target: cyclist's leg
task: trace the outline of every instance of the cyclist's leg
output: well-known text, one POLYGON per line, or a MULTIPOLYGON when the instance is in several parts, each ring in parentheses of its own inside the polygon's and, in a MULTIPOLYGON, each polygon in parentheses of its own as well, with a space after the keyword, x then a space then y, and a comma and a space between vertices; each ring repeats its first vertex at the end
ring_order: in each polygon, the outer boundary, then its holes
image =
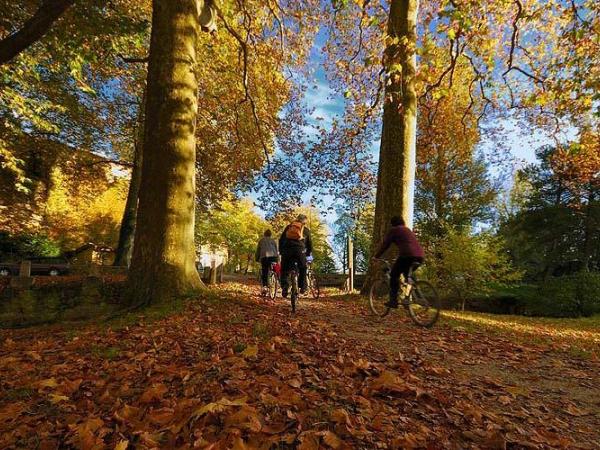
POLYGON ((299 288, 303 293, 306 289, 307 285, 306 279, 307 281, 307 266, 306 255, 304 249, 298 253, 297 258, 297 262, 299 274, 299 288))
POLYGON ((282 294, 287 294, 289 287, 289 274, 293 267, 294 262, 292 259, 291 255, 286 252, 281 254, 281 279, 280 281, 282 289, 282 294))
POLYGON ((398 303, 398 296, 400 288, 400 275, 407 273, 410 267, 410 263, 406 257, 399 256, 396 260, 392 267, 390 274, 390 300, 388 306, 397 307, 398 303))
POLYGON ((266 257, 262 257, 264 258, 261 258, 261 278, 262 286, 263 288, 268 286, 268 281, 270 265, 270 258, 266 257))

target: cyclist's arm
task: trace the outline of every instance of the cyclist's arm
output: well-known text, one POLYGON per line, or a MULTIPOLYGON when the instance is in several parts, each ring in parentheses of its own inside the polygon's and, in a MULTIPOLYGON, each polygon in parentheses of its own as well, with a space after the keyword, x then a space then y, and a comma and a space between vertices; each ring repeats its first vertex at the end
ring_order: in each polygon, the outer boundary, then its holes
POLYGON ((376 253, 375 252, 374 258, 380 258, 383 254, 390 246, 393 242, 393 236, 392 231, 388 232, 383 242, 376 253))

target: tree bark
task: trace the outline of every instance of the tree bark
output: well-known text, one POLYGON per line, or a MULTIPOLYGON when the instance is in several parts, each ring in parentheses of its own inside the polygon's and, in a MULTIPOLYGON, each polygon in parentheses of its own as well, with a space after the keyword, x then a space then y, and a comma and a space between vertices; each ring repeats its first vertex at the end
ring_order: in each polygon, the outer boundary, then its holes
POLYGON ((197 290, 203 286, 195 266, 194 228, 196 139, 195 134, 197 107, 196 50, 200 26, 198 17, 202 6, 202 0, 153 0, 153 12, 147 87, 142 173, 134 247, 128 281, 130 301, 135 305, 166 302, 174 298, 197 290))
MULTIPOLYGON (((387 32, 390 42, 385 50, 384 63, 387 76, 383 114, 382 134, 379 157, 376 202, 372 243, 372 255, 376 251, 388 228, 391 217, 397 215, 403 217, 408 227, 412 227, 414 202, 414 190, 416 163, 416 136, 417 102, 415 87, 416 61, 416 25, 418 6, 418 0, 391 0, 387 32), (397 70, 399 64, 401 71, 397 70)), ((374 268, 370 265, 363 291, 368 290, 374 275, 374 268)))
POLYGON ((0 41, 0 65, 7 63, 40 39, 48 32, 56 20, 58 20, 63 13, 74 4, 75 0, 45 0, 33 16, 28 20, 24 24, 20 29, 0 41))
POLYGON ((146 93, 144 89, 138 113, 133 165, 126 203, 120 227, 119 238, 114 264, 112 265, 128 267, 130 265, 133 248, 135 230, 136 224, 139 194, 141 182, 143 155, 144 123, 145 111, 146 93))

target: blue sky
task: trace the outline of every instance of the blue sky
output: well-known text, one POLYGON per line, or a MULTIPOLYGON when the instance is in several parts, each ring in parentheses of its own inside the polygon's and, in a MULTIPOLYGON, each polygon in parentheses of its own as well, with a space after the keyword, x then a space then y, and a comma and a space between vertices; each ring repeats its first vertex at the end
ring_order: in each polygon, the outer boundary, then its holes
MULTIPOLYGON (((515 120, 504 119, 494 125, 500 125, 503 129, 500 139, 507 152, 504 156, 505 163, 500 167, 494 167, 491 171, 492 176, 499 176, 501 171, 510 172, 529 163, 535 162, 535 152, 537 148, 555 142, 551 136, 545 134, 540 130, 532 130, 524 127, 515 120)), ((326 125, 331 123, 334 117, 343 115, 344 99, 341 95, 337 95, 330 86, 326 77, 322 61, 321 48, 326 38, 326 30, 321 30, 318 35, 314 46, 311 52, 309 63, 314 74, 314 79, 305 95, 305 100, 308 107, 314 109, 312 117, 321 119, 320 123, 326 125)), ((492 153, 496 144, 493 140, 483 138, 477 149, 486 153, 492 153)), ((331 229, 336 218, 336 214, 332 212, 322 212, 331 229)), ((380 141, 377 139, 372 142, 372 153, 375 161, 377 161, 380 141)), ((329 197, 320 197, 325 204, 330 204, 334 200, 329 197)), ((573 138, 574 134, 573 130, 568 130, 564 137, 573 138)), ((504 187, 509 188, 512 177, 508 176, 504 187)), ((307 203, 312 193, 307 193, 305 197, 307 203)), ((264 212, 257 208, 263 217, 264 212)), ((256 194, 250 197, 256 199, 256 194)))

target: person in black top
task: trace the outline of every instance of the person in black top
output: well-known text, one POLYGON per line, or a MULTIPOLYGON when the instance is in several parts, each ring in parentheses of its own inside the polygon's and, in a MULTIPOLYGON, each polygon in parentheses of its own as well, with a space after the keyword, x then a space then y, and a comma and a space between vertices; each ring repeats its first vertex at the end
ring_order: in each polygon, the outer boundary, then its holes
POLYGON ((289 282, 289 274, 293 269, 296 264, 298 268, 298 283, 301 294, 306 292, 306 286, 307 262, 306 257, 312 255, 312 245, 310 231, 306 226, 307 218, 304 214, 299 214, 296 220, 289 224, 284 230, 279 240, 279 248, 282 259, 282 267, 281 278, 282 294, 284 298, 288 296, 289 282))

